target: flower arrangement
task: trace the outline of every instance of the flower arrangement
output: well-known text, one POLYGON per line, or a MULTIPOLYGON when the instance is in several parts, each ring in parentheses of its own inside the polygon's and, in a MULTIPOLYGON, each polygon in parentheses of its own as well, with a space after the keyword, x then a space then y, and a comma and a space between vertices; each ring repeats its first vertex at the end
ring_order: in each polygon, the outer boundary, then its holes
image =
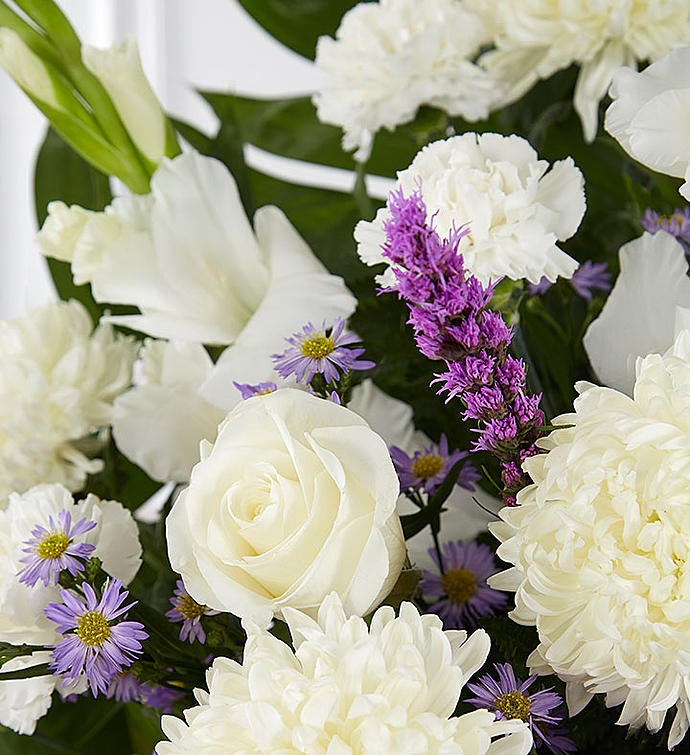
POLYGON ((0 63, 50 122, 35 174, 40 245, 61 299, 0 326, 0 752, 165 755, 232 753, 454 753, 499 754, 687 751, 690 716, 690 292, 687 255, 690 245, 690 1, 682 0, 627 3, 460 0, 241 3, 275 38, 314 61, 322 82, 313 96, 274 101, 205 92, 221 123, 215 136, 166 115, 144 74, 134 42, 103 51, 83 45, 54 0, 0 1, 0 63), (270 178, 244 162, 247 145, 350 173, 351 193, 270 178))

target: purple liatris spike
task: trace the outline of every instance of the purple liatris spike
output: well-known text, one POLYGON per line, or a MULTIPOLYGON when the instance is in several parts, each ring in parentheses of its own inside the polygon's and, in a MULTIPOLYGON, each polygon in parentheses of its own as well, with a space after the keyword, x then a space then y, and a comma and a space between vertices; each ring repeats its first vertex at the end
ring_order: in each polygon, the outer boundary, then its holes
POLYGON ((520 719, 529 724, 537 751, 547 751, 557 755, 566 755, 577 750, 576 745, 564 729, 565 711, 561 697, 551 688, 528 691, 537 679, 535 674, 524 681, 518 680, 510 663, 494 664, 495 676, 487 674, 480 677, 476 683, 468 683, 467 688, 475 695, 464 702, 493 712, 498 720, 520 719))
POLYGON ((290 347, 282 353, 272 355, 275 370, 284 378, 295 377, 297 381, 309 383, 316 374, 322 374, 327 383, 336 381, 345 373, 351 370, 366 370, 375 366, 374 362, 358 359, 364 352, 364 348, 349 348, 354 344, 359 343, 360 339, 355 334, 344 331, 345 323, 342 318, 337 318, 332 328, 327 327, 325 321, 319 329, 311 323, 307 323, 300 332, 285 339, 290 347))
POLYGON ((21 558, 20 562, 26 564, 18 573, 20 581, 32 587, 41 580, 45 586, 57 584, 61 571, 66 570, 73 576, 81 571, 96 546, 83 542, 75 542, 75 539, 96 527, 96 522, 83 518, 72 524, 70 512, 65 508, 57 514, 57 521, 50 515, 48 527, 38 525, 32 530, 31 538, 24 543, 22 550, 26 555, 21 558))
MULTIPOLYGON (((400 482, 401 490, 422 490, 429 495, 433 494, 446 477, 455 464, 468 456, 466 451, 454 450, 449 453, 447 437, 442 433, 438 444, 431 443, 428 447, 409 456, 405 451, 395 445, 390 448, 391 457, 400 482)), ((479 475, 472 463, 467 461, 462 468, 456 484, 470 491, 474 491, 474 483, 478 481, 479 475)))
POLYGON ((142 650, 141 642, 149 637, 140 622, 126 620, 126 614, 138 601, 133 601, 123 606, 129 595, 118 579, 109 579, 104 583, 100 601, 90 584, 83 583, 84 598, 64 589, 59 590, 63 603, 50 603, 44 610, 46 617, 57 624, 57 631, 64 635, 64 639, 54 646, 50 666, 57 674, 64 674, 68 680, 74 680, 84 674, 93 695, 106 692, 113 677, 130 666, 142 650))
POLYGON ((198 603, 187 593, 182 580, 178 578, 174 594, 170 599, 173 608, 166 612, 166 617, 172 622, 182 622, 179 636, 181 641, 188 641, 192 643, 196 640, 203 644, 206 640, 206 635, 201 623, 202 616, 218 615, 219 611, 211 610, 207 606, 198 603))
MULTIPOLYGON (((441 238, 426 217, 426 208, 419 190, 406 197, 401 189, 391 193, 388 200, 389 218, 384 225, 386 239, 382 248, 384 256, 389 260, 396 279, 393 289, 407 302, 418 348, 427 358, 444 360, 447 369, 436 376, 441 391, 460 399, 465 407, 463 419, 477 421, 479 437, 472 449, 492 452, 503 464, 520 462, 520 450, 532 447, 543 431, 544 417, 539 407, 540 395, 529 396, 526 385, 526 369, 524 363, 508 354, 513 334, 499 313, 488 308, 495 287, 491 283, 485 286, 465 269, 457 244, 468 229, 456 229, 445 239, 441 238)), ((505 501, 512 504, 514 491, 504 490, 505 501)))
POLYGON ((473 628, 480 617, 494 615, 506 606, 507 595, 488 586, 486 579, 499 571, 492 551, 488 546, 474 542, 464 545, 462 541, 444 543, 441 552, 443 563, 439 563, 439 555, 433 547, 428 551, 439 570, 439 574, 424 569, 420 585, 423 597, 431 604, 428 610, 441 618, 446 629, 473 628))

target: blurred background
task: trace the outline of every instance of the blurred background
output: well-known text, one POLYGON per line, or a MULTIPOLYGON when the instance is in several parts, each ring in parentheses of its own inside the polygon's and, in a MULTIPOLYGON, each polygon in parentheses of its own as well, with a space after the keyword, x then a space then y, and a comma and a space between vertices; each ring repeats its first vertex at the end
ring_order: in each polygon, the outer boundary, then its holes
MULTIPOLYGON (((194 89, 233 91, 240 94, 270 97, 310 93, 315 88, 316 76, 312 63, 281 46, 250 18, 235 0, 63 0, 59 1, 84 43, 104 48, 131 36, 138 41, 144 68, 165 110, 209 133, 213 133, 217 123, 215 116, 194 89)), ((54 296, 46 266, 34 242, 36 227, 33 193, 34 160, 46 129, 46 120, 7 75, 0 68, 0 319, 10 318, 41 304, 54 296)), ((253 149, 246 159, 255 167, 277 174, 294 173, 294 166, 253 149)), ((307 171, 303 183, 311 182, 307 171)))

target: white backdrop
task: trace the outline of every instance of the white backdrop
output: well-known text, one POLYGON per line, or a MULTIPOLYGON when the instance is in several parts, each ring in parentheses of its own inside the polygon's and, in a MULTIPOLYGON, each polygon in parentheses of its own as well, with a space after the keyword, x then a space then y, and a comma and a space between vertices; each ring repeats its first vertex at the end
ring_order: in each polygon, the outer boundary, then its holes
MULTIPOLYGON (((309 93, 315 87, 316 75, 311 63, 279 45, 257 25, 234 0, 67 0, 58 0, 85 43, 104 47, 130 36, 138 40, 145 70, 166 110, 209 132, 215 128, 215 119, 209 108, 193 91, 197 88, 269 96, 309 93)), ((53 295, 50 280, 34 242, 33 163, 45 129, 45 121, 21 91, 0 68, 0 265, 0 318, 12 317, 44 302, 53 295)), ((266 167, 264 156, 255 152, 248 157, 258 167, 266 167)))

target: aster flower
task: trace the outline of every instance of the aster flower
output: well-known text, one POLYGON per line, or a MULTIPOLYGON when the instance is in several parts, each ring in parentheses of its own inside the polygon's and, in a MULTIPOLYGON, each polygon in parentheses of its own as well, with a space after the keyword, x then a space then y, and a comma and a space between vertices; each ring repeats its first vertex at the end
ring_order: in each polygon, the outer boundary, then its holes
POLYGON ((576 745, 567 735, 563 727, 565 713, 561 697, 550 688, 527 692, 538 677, 533 675, 523 682, 516 678, 513 668, 509 663, 500 664, 496 663, 494 667, 497 677, 486 674, 479 678, 476 683, 468 683, 468 689, 476 696, 465 700, 465 702, 494 712, 498 720, 520 719, 529 725, 537 749, 549 751, 555 755, 562 755, 576 751, 576 745))
POLYGON ((297 333, 285 339, 291 346, 282 353, 272 355, 276 371, 285 379, 294 375, 297 380, 309 383, 316 374, 322 374, 326 383, 337 381, 345 373, 351 370, 366 370, 375 366, 373 362, 356 359, 364 353, 364 348, 348 348, 351 344, 359 343, 360 339, 354 333, 344 332, 345 323, 342 318, 337 318, 332 328, 327 326, 325 320, 320 329, 309 322, 297 333))
POLYGON ((44 610, 47 617, 57 624, 57 630, 66 637, 54 647, 50 666, 57 674, 64 674, 69 680, 76 680, 83 672, 94 696, 100 692, 105 693, 113 676, 129 666, 142 651, 141 644, 148 636, 140 622, 123 620, 128 610, 135 605, 136 601, 123 605, 129 595, 128 591, 123 589, 119 579, 110 579, 105 582, 100 600, 89 583, 82 584, 85 600, 67 590, 59 590, 63 603, 50 603, 44 610))
POLYGON ((684 248, 686 254, 690 253, 690 206, 683 209, 677 208, 670 215, 665 216, 648 208, 645 212, 641 222, 644 230, 653 235, 660 231, 664 231, 678 240, 684 248))
MULTIPOLYGON (((570 283, 574 291, 583 299, 591 301, 595 290, 606 292, 611 289, 611 276, 606 263, 597 263, 587 260, 579 266, 570 279, 570 283)), ((553 285, 547 278, 542 277, 538 284, 528 284, 528 291, 530 295, 542 295, 553 285)))
MULTIPOLYGON (((456 449, 449 453, 447 437, 442 433, 438 444, 431 443, 428 447, 409 456, 404 450, 396 446, 390 448, 391 457, 400 481, 401 490, 418 490, 423 489, 426 494, 432 495, 443 481, 455 464, 468 456, 467 452, 456 449)), ((472 463, 466 462, 462 468, 456 484, 470 491, 474 491, 474 483, 478 481, 479 475, 472 463)))
POLYGON ((166 616, 172 623, 183 622, 179 636, 181 641, 188 641, 192 644, 196 638, 202 645, 207 638, 201 623, 201 617, 205 615, 217 615, 219 611, 209 609, 206 605, 197 603, 187 592, 182 579, 178 579, 174 592, 174 596, 169 599, 174 608, 166 612, 166 616))
POLYGON ((271 381, 263 382, 254 385, 250 384, 241 383, 233 381, 234 385, 240 393, 243 400, 245 400, 256 395, 263 395, 275 391, 277 388, 277 384, 271 381))
POLYGON ((439 569, 439 574, 424 570, 420 586, 425 599, 433 602, 429 609, 443 620, 444 626, 449 629, 473 627, 479 617, 494 615, 508 603, 506 594, 488 586, 486 579, 499 571, 492 552, 488 546, 474 542, 464 545, 462 541, 444 543, 442 547, 442 564, 435 548, 429 549, 429 554, 439 569))
POLYGON ((175 703, 184 697, 184 693, 180 690, 173 689, 159 685, 152 687, 148 685, 142 685, 141 696, 141 702, 150 707, 159 709, 165 713, 169 713, 173 710, 175 703))
POLYGON ((143 690, 149 686, 139 681, 136 675, 128 671, 120 671, 112 677, 106 689, 105 694, 108 699, 114 699, 119 702, 140 702, 143 690))
POLYGON ((72 525, 71 513, 64 508, 55 517, 49 516, 48 528, 38 524, 32 531, 30 539, 26 541, 22 550, 28 555, 21 557, 20 562, 27 564, 17 573, 20 581, 32 587, 40 580, 45 586, 57 584, 61 571, 66 570, 73 576, 83 570, 85 562, 96 547, 92 544, 81 542, 74 542, 75 538, 95 528, 97 522, 82 518, 72 525))

